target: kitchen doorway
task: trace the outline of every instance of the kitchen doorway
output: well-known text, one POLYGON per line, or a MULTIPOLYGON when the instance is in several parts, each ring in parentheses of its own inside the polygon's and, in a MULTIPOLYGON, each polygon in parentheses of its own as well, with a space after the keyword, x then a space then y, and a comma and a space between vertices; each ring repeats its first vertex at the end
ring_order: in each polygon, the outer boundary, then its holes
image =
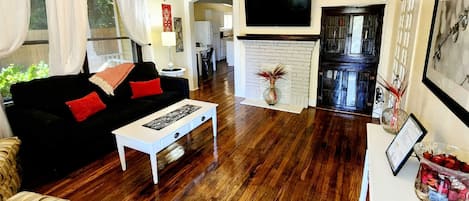
POLYGON ((223 61, 227 61, 229 66, 234 66, 232 57, 233 53, 232 46, 233 48, 232 13, 232 5, 215 1, 198 1, 194 3, 194 18, 195 22, 194 26, 198 74, 199 86, 205 81, 212 79, 214 73, 217 69, 217 62, 223 61), (203 62, 204 60, 210 62, 203 62))

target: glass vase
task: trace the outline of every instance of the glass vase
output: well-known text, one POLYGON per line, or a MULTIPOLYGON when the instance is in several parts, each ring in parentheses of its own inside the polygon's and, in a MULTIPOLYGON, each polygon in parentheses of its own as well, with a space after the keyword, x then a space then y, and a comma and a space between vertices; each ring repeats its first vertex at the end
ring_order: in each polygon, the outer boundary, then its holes
POLYGON ((469 152, 456 146, 450 145, 444 143, 432 142, 426 141, 428 142, 419 142, 414 147, 415 152, 420 161, 419 169, 415 181, 415 191, 418 198, 423 201, 438 201, 442 200, 449 201, 469 201, 469 167, 466 162, 469 162, 469 152))
POLYGON ((274 105, 278 103, 278 89, 274 86, 276 85, 271 83, 269 87, 264 91, 263 95, 265 102, 269 105, 274 105))
POLYGON ((393 134, 397 134, 406 120, 407 120, 408 116, 407 112, 406 112, 400 108, 400 101, 396 100, 392 107, 384 109, 381 116, 381 124, 384 130, 389 133, 393 134))

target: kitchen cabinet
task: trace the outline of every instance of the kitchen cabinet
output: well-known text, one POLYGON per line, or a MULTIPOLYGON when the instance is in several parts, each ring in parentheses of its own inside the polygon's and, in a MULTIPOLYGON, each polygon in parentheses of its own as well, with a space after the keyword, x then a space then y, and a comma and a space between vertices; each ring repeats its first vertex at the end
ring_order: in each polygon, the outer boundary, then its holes
POLYGON ((217 53, 217 61, 219 61, 225 59, 226 59, 226 40, 221 38, 220 43, 218 47, 219 51, 217 53))
POLYGON ((211 46, 213 43, 213 32, 212 25, 210 21, 195 21, 196 41, 197 42, 201 44, 201 46, 211 46))

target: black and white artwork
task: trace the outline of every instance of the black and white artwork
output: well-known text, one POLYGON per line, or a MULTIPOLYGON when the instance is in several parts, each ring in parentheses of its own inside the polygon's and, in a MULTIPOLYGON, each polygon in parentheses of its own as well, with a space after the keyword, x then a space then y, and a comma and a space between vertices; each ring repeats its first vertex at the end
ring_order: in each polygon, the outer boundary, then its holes
POLYGON ((152 129, 159 130, 160 130, 166 127, 180 119, 188 115, 201 108, 201 106, 189 105, 189 104, 181 107, 161 117, 155 119, 143 125, 144 126, 152 129))
POLYGON ((435 0, 435 5, 427 52, 426 63, 423 77, 423 81, 427 86, 434 93, 467 125, 469 125, 469 30, 468 26, 469 18, 469 0, 435 0))
POLYGON ((176 34, 176 52, 183 52, 184 50, 183 38, 182 25, 182 18, 178 17, 174 17, 174 31, 176 34))

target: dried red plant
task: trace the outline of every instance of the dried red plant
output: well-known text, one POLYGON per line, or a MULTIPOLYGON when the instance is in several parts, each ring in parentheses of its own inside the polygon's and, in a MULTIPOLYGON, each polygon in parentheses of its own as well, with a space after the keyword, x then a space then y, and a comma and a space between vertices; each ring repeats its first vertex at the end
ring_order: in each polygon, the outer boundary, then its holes
POLYGON ((404 94, 406 90, 408 85, 407 72, 405 72, 403 77, 401 77, 397 75, 394 77, 396 77, 392 84, 390 83, 385 80, 379 74, 378 83, 381 85, 395 97, 395 99, 393 107, 393 116, 390 122, 390 126, 397 131, 399 129, 398 127, 398 123, 399 111, 401 99, 404 94))
POLYGON ((379 76, 378 83, 381 85, 394 96, 397 100, 399 103, 406 90, 408 85, 407 73, 405 73, 405 75, 401 80, 398 75, 397 80, 398 86, 395 86, 395 85, 388 82, 380 75, 379 76))
POLYGON ((279 64, 271 71, 261 71, 255 74, 267 80, 273 85, 277 79, 279 79, 283 78, 283 76, 287 74, 283 65, 279 64))

